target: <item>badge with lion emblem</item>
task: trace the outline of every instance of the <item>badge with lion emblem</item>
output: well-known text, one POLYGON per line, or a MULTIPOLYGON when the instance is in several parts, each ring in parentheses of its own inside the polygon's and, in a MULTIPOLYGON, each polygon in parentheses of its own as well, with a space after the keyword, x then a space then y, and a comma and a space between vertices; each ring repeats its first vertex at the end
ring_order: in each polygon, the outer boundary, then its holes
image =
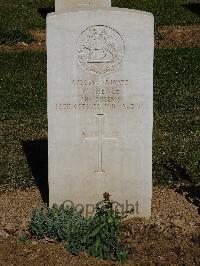
POLYGON ((78 52, 78 61, 82 70, 95 74, 99 75, 108 74, 114 72, 116 72, 121 64, 122 60, 124 56, 125 50, 124 42, 120 34, 115 30, 107 26, 101 25, 95 25, 97 26, 92 26, 88 28, 84 31, 82 33, 78 39, 76 48, 78 52))

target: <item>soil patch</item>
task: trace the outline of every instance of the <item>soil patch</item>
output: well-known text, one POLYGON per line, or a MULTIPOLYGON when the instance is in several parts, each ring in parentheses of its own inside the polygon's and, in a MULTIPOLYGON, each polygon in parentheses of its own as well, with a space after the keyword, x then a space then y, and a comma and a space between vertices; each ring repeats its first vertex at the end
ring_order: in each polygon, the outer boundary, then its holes
MULTIPOLYGON (((134 218, 124 222, 123 227, 123 243, 128 247, 129 253, 129 260, 126 265, 151 265, 200 265, 200 217, 198 213, 198 207, 188 201, 184 195, 177 193, 174 189, 162 188, 155 188, 153 193, 152 212, 152 216, 150 220, 134 218)), ((62 245, 48 239, 37 241, 34 239, 27 241, 20 241, 18 238, 27 227, 33 209, 45 206, 37 188, 31 188, 23 191, 19 190, 11 192, 5 192, 0 194, 1 217, 0 218, 0 248, 1 252, 0 259, 0 265, 48 265, 52 266, 59 265, 120 265, 109 261, 100 261, 93 258, 84 253, 79 256, 74 256, 65 250, 62 245)))
POLYGON ((26 42, 21 42, 16 44, 8 45, 0 45, 0 51, 10 52, 25 51, 45 51, 46 49, 46 34, 45 30, 31 30, 29 31, 35 41, 30 43, 31 44, 24 43, 26 42))
POLYGON ((179 47, 183 48, 188 47, 200 47, 200 25, 195 25, 197 26, 192 25, 194 26, 170 26, 162 27, 158 28, 158 29, 155 36, 155 44, 156 48, 174 48, 179 47))

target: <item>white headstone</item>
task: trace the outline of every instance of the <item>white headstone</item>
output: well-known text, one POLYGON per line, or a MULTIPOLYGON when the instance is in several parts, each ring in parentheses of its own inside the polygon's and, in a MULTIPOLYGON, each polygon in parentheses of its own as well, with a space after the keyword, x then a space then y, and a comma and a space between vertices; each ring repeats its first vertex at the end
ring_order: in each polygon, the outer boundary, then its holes
POLYGON ((53 13, 48 15, 47 24, 48 72, 48 119, 49 129, 48 133, 49 151, 49 188, 50 206, 54 203, 60 204, 65 201, 72 202, 76 208, 84 206, 86 212, 92 212, 92 206, 89 206, 103 200, 103 193, 110 193, 110 199, 121 204, 121 209, 125 210, 133 204, 135 216, 149 217, 151 212, 152 182, 152 137, 153 115, 153 61, 154 39, 154 22, 152 14, 134 10, 110 8, 106 9, 93 9, 74 11, 59 14, 53 13))
POLYGON ((93 7, 98 8, 107 7, 111 7, 111 0, 56 0, 55 3, 55 11, 58 12, 68 11, 73 9, 82 8, 86 8, 93 7))

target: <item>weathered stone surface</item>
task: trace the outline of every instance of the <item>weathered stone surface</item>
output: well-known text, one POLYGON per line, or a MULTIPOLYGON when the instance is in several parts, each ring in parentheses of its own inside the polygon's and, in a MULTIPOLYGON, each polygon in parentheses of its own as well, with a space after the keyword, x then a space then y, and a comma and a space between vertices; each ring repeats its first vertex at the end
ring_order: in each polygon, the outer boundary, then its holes
MULTIPOLYGON (((82 204, 86 208, 87 204, 94 204, 103 199, 103 192, 111 193, 111 199, 120 203, 126 211, 127 204, 132 204, 135 210, 135 216, 150 216, 151 211, 152 177, 152 135, 153 113, 153 65, 154 29, 153 16, 149 13, 132 10, 113 9, 83 10, 58 14, 54 13, 48 16, 47 23, 48 69, 48 115, 49 131, 48 135, 49 147, 49 180, 50 206, 54 203, 60 204, 67 200, 72 201, 75 205, 82 204)), ((92 206, 88 206, 89 210, 92 213, 92 206)))
POLYGON ((61 12, 68 11, 73 9, 82 8, 98 8, 107 7, 111 7, 111 0, 56 0, 55 3, 55 11, 57 12, 61 12))

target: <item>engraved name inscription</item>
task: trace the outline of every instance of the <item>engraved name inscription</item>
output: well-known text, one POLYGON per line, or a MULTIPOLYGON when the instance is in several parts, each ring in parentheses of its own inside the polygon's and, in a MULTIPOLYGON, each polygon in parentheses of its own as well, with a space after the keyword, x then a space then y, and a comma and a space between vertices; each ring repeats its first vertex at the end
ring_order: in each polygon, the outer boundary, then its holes
POLYGON ((63 110, 84 110, 90 110, 95 112, 99 110, 109 111, 113 110, 130 111, 143 111, 144 109, 144 104, 130 103, 132 104, 105 104, 103 105, 99 104, 95 104, 73 103, 57 103, 56 106, 56 110, 60 111, 63 110))
POLYGON ((128 80, 84 80, 78 79, 80 80, 73 80, 72 83, 74 86, 74 91, 76 91, 76 96, 72 96, 66 101, 60 102, 56 104, 56 110, 59 111, 77 111, 75 110, 98 112, 107 112, 115 110, 116 111, 121 111, 126 112, 133 111, 137 112, 140 111, 144 111, 145 108, 143 103, 130 102, 129 98, 125 97, 123 92, 128 88, 129 84, 128 80))

